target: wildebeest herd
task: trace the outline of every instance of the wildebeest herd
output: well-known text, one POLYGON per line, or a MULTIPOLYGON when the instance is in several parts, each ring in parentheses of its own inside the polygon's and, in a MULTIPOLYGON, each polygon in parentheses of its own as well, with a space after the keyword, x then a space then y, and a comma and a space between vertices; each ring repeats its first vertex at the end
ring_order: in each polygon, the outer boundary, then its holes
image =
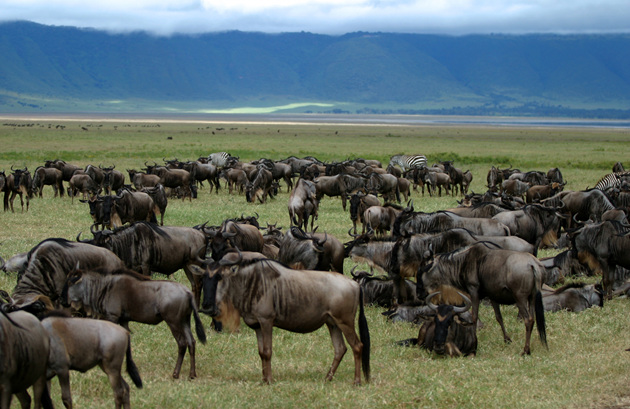
POLYGON ((506 342, 510 342, 499 305, 515 305, 525 327, 523 354, 531 354, 530 339, 535 324, 541 343, 546 346, 545 312, 565 309, 578 312, 593 306, 602 307, 605 299, 627 292, 630 261, 627 214, 630 204, 630 174, 617 166, 592 189, 569 191, 558 167, 545 172, 493 167, 488 171, 485 194, 469 192, 472 174, 445 160, 429 167, 423 155, 396 155, 385 168, 377 160, 357 159, 325 164, 312 157, 245 162, 223 151, 193 161, 165 160, 164 166, 145 161, 143 170, 127 169, 129 179, 113 165, 80 167, 61 160, 50 160, 30 174, 27 167, 0 173, 0 191, 4 192, 4 211, 12 211, 16 195, 27 204, 49 184, 57 197, 64 197, 64 181, 70 198, 79 195, 93 221, 90 239, 78 237, 73 241, 51 237, 1 263, 4 271, 17 272, 17 282, 11 293, 3 292, 0 320, 0 349, 1 408, 8 408, 14 393, 24 406, 31 401, 26 388, 33 386, 34 399, 45 407, 52 406, 46 382, 56 375, 60 381, 64 406, 72 407, 68 370, 85 371, 99 364, 109 378, 117 407, 129 407, 129 387, 121 375, 123 360, 135 386, 143 384, 131 353, 130 320, 153 325, 165 321, 176 341, 178 352, 173 377, 178 378, 187 350, 190 358, 189 379, 196 378, 194 323, 196 337, 204 344, 207 334, 198 312, 212 316, 215 330, 236 329, 241 321, 255 330, 265 383, 271 383, 271 334, 273 326, 303 334, 327 325, 335 354, 326 378, 331 381, 349 345, 354 356, 354 384, 370 379, 370 335, 363 305, 374 304, 385 308, 388 319, 418 323, 419 335, 400 344, 422 346, 440 355, 476 355, 480 303, 490 302, 506 342), (231 195, 244 195, 247 202, 264 204, 284 186, 289 194, 286 231, 272 224, 261 226, 257 216, 234 216, 218 225, 164 226, 164 218, 169 199, 194 200, 205 181, 216 195, 225 186, 231 195), (349 242, 317 229, 323 197, 339 197, 344 212, 349 202, 349 242), (410 195, 419 188, 429 194, 460 196, 459 206, 430 213, 416 212, 410 195), (168 275, 183 269, 191 288, 172 281, 151 279, 152 272, 168 275), (566 277, 601 275, 601 285, 572 281, 555 289, 566 277), (563 250, 555 257, 538 259, 538 249, 548 247, 563 250), (359 264, 344 276, 344 260, 348 258, 359 264), (357 267, 368 265, 370 271, 357 271, 357 267))

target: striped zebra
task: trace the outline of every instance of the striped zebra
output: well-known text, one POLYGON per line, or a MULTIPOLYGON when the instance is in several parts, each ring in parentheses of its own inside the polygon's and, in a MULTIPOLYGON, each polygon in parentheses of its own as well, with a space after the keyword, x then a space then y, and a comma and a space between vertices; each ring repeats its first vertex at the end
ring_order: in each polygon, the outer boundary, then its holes
POLYGON ((418 168, 427 165, 427 158, 423 155, 418 154, 416 155, 395 155, 390 158, 389 166, 397 165, 405 172, 410 169, 418 168))
POLYGON ((623 181, 630 182, 630 171, 626 171, 624 172, 619 172, 611 173, 605 176, 596 183, 595 188, 599 189, 605 192, 612 188, 619 188, 623 181))
POLYGON ((226 164, 228 160, 231 156, 228 152, 217 152, 215 153, 211 153, 208 157, 208 161, 213 165, 219 168, 223 168, 226 164))

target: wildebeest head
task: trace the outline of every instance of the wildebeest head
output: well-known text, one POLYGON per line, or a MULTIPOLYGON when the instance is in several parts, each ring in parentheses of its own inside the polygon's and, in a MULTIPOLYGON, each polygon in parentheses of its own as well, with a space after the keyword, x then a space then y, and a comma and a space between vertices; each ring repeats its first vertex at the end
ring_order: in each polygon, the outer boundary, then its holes
POLYGON ((420 314, 423 320, 433 323, 433 335, 431 345, 426 345, 428 339, 419 340, 419 342, 424 341, 426 346, 433 350, 439 355, 447 354, 451 356, 457 355, 461 355, 457 345, 453 343, 455 334, 452 325, 459 325, 466 326, 473 325, 471 314, 465 314, 472 306, 471 300, 461 292, 451 287, 442 287, 440 291, 434 292, 428 295, 425 300, 429 309, 423 309, 424 314, 420 314), (438 304, 434 304, 433 300, 439 298, 438 304))

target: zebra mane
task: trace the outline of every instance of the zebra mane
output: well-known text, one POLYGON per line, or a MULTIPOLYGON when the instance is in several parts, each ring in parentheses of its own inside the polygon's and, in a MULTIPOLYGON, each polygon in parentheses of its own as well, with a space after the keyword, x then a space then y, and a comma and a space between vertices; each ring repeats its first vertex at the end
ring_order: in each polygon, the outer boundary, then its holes
POLYGON ((602 190, 602 191, 610 188, 619 187, 621 183, 620 177, 630 177, 630 171, 626 171, 622 172, 614 172, 606 175, 599 180, 595 186, 595 188, 602 190))

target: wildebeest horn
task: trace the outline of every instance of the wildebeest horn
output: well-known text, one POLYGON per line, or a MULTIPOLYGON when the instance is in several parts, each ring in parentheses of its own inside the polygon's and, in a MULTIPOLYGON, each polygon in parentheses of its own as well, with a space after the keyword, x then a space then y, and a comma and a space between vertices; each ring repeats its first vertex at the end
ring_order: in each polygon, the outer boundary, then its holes
POLYGON ((431 301, 432 298, 441 293, 439 291, 431 293, 426 297, 425 302, 432 310, 437 311, 438 308, 437 305, 433 304, 431 301))
POLYGON ((356 265, 351 269, 350 273, 352 277, 356 278, 359 276, 354 273, 355 269, 359 266, 357 265, 356 265))
POLYGON ((471 300, 465 295, 462 292, 458 291, 456 292, 463 298, 465 305, 461 307, 454 307, 453 310, 454 313, 459 314, 465 312, 471 308, 472 304, 471 300))
POLYGON ((203 257, 202 259, 201 256, 202 254, 204 258, 205 257, 207 249, 207 247, 206 246, 202 246, 194 253, 197 261, 202 264, 206 261, 203 257))
MULTIPOLYGON (((233 261, 227 260, 226 261, 225 256, 219 261, 220 266, 234 265, 239 264, 242 260, 242 254, 240 250, 239 250, 237 246, 235 249, 238 255, 237 259, 233 261)), ((233 252, 225 254, 232 254, 233 252)))
POLYGON ((97 223, 93 223, 90 227, 90 230, 93 235, 96 235, 96 233, 93 229, 95 225, 96 227, 97 223))
POLYGON ((351 227, 348 231, 348 235, 351 237, 355 238, 361 236, 358 234, 354 234, 350 232, 354 229, 351 227))

